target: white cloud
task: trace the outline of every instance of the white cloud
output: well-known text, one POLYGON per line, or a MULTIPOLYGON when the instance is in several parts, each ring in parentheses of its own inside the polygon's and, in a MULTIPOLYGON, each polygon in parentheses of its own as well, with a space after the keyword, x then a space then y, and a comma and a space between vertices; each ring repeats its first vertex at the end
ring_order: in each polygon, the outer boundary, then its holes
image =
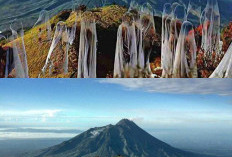
POLYGON ((0 132, 0 139, 25 139, 46 138, 70 138, 74 137, 79 134, 65 133, 37 133, 21 132, 0 132))
POLYGON ((61 112, 63 110, 59 110, 57 109, 55 110, 28 110, 24 111, 16 110, 10 110, 0 111, 0 116, 16 116, 20 117, 21 116, 25 117, 36 116, 54 117, 57 113, 61 112))
POLYGON ((47 122, 45 121, 49 118, 52 118, 57 117, 55 116, 63 110, 55 109, 57 110, 51 110, 47 109, 49 110, 24 110, 26 111, 18 110, 5 110, 0 111, 0 117, 4 119, 6 121, 12 121, 12 120, 16 121, 28 118, 31 119, 38 120, 36 121, 47 122))
POLYGON ((214 94, 223 96, 227 96, 232 95, 232 79, 103 79, 99 81, 102 83, 117 84, 127 88, 125 89, 134 90, 142 90, 148 92, 164 93, 181 94, 214 94))

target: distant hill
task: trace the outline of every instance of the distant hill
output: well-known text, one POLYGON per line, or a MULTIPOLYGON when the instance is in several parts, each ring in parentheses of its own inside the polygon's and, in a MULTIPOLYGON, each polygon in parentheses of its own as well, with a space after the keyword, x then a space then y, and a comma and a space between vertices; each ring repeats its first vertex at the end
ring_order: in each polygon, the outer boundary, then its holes
POLYGON ((129 157, 208 157, 210 156, 187 152, 177 149, 157 139, 143 130, 139 127, 133 122, 127 119, 123 119, 115 125, 109 125, 101 127, 92 128, 81 134, 73 138, 58 145, 33 153, 24 154, 23 157, 98 157, 114 157, 118 156, 129 157))
POLYGON ((59 12, 64 9, 71 8, 71 3, 69 3, 73 0, 38 0, 6 0, 0 0, 0 30, 3 31, 8 30, 10 22, 16 18, 22 20, 24 24, 24 27, 29 27, 33 25, 37 19, 39 15, 40 11, 44 9, 49 10, 51 14, 51 17, 58 13, 59 12))
MULTIPOLYGON (((6 0, 0 0, 0 31, 4 32, 5 31, 9 29, 9 26, 10 22, 16 18, 22 20, 24 24, 24 27, 30 27, 34 24, 38 17, 39 12, 44 9, 48 10, 50 12, 51 16, 51 17, 63 10, 66 9, 71 8, 72 4, 72 0, 6 0)), ((230 0, 218 0, 221 14, 222 18, 222 23, 225 24, 232 20, 232 16, 231 18, 232 12, 231 8, 232 1, 230 0)), ((162 11, 163 5, 167 2, 179 1, 177 0, 148 0, 148 1, 156 10, 159 15, 162 11)), ((77 2, 88 5, 88 7, 101 6, 102 6, 102 0, 76 0, 77 2)), ((114 3, 121 5, 125 5, 127 6, 130 4, 131 0, 106 0, 105 6, 114 3)), ((145 0, 135 0, 137 1, 141 4, 143 4, 145 0)), ((188 0, 180 0, 182 1, 186 4, 190 1, 188 0)), ((205 5, 206 0, 203 0, 202 5, 203 8, 205 5)))

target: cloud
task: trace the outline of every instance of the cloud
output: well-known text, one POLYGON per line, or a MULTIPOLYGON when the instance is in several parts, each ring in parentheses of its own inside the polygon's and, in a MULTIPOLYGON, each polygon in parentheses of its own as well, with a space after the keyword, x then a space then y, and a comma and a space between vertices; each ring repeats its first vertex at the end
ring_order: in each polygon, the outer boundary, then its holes
POLYGON ((157 109, 151 109, 139 108, 135 109, 126 109, 128 110, 121 109, 117 111, 123 114, 130 113, 130 114, 127 118, 139 124, 140 124, 146 128, 158 127, 160 126, 169 128, 174 126, 177 127, 187 127, 185 126, 198 128, 199 127, 205 127, 228 126, 229 128, 229 124, 232 124, 232 112, 229 110, 203 110, 191 110, 191 109, 183 111, 179 109, 180 110, 162 109, 163 110, 157 109))
POLYGON ((70 138, 74 137, 79 134, 71 133, 38 133, 22 132, 0 132, 0 140, 9 139, 42 139, 47 138, 51 139, 52 138, 70 138))
POLYGON ((224 96, 228 96, 232 95, 232 79, 103 79, 99 81, 102 83, 115 84, 120 85, 130 90, 142 90, 148 92, 161 93, 182 94, 214 94, 224 96))
POLYGON ((0 110, 0 116, 40 116, 53 117, 58 113, 62 111, 63 110, 56 109, 54 110, 28 110, 24 111, 16 110, 6 110, 1 112, 0 110))
POLYGON ((37 128, 6 128, 4 129, 0 129, 0 133, 3 132, 1 133, 5 132, 18 133, 58 133, 56 134, 61 133, 61 134, 64 133, 77 134, 81 132, 82 132, 82 131, 75 129, 48 129, 44 128, 46 129, 42 128, 41 129, 37 128))
POLYGON ((0 117, 6 121, 12 121, 10 120, 18 121, 20 118, 21 120, 24 119, 31 118, 39 120, 42 122, 47 122, 45 121, 49 118, 54 118, 57 114, 61 112, 62 110, 57 109, 55 110, 28 110, 24 111, 18 110, 10 110, 0 111, 0 117))
POLYGON ((130 118, 129 117, 130 120, 138 123, 142 123, 144 121, 144 117, 136 117, 138 116, 130 118))

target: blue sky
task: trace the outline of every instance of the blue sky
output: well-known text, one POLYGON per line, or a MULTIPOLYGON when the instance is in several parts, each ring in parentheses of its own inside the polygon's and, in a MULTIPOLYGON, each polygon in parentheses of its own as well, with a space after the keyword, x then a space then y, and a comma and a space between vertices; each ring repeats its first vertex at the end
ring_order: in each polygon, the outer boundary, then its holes
MULTIPOLYGON (((54 80, 50 79, 38 80, 20 80, 0 80, 0 114, 4 114, 4 116, 8 116, 7 113, 13 117, 19 114, 18 118, 25 116, 29 116, 30 111, 35 115, 43 112, 52 118, 57 114, 64 117, 76 117, 75 121, 81 120, 84 121, 91 121, 92 117, 97 119, 93 119, 94 125, 98 118, 109 123, 122 118, 135 118, 140 116, 138 115, 135 117, 136 110, 145 111, 153 110, 165 112, 165 111, 180 112, 186 113, 191 111, 192 112, 232 112, 232 84, 231 80, 209 80, 205 81, 201 80, 190 81, 173 81, 165 80, 153 81, 144 79, 140 81, 135 79, 123 80, 119 79, 111 80, 96 80, 92 79, 74 80, 54 80), (103 118, 105 117, 111 117, 111 119, 103 118)), ((30 120, 29 118, 27 122, 17 123, 17 125, 26 125, 30 120)), ((149 116, 141 117, 150 121, 149 116)), ((35 124, 35 121, 30 121, 35 124)), ((139 112, 138 114, 143 114, 139 112)), ((38 123, 40 122, 38 118, 38 123)))
MULTIPOLYGON (((85 130, 91 127, 117 123, 120 119, 125 118, 131 119, 144 129, 164 140, 170 141, 174 136, 180 139, 184 137, 195 136, 206 134, 210 137, 217 135, 222 140, 227 140, 226 143, 230 143, 230 140, 226 137, 230 136, 232 146, 232 138, 230 133, 232 129, 232 80, 228 79, 199 79, 193 80, 189 79, 181 80, 160 79, 155 80, 147 79, 81 79, 77 80, 73 79, 32 79, 28 80, 18 79, 11 80, 5 79, 0 79, 0 128, 4 129, 14 127, 39 128, 74 129, 85 130), (223 139, 217 134, 224 135, 223 139), (195 131, 190 134, 190 130, 195 131)), ((15 137, 15 134, 9 134, 7 138, 15 137)))

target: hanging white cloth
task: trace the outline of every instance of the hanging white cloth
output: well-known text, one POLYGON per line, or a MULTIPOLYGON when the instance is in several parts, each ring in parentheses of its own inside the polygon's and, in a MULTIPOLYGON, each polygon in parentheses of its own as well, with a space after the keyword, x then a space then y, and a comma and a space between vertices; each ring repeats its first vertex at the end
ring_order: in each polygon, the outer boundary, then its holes
POLYGON ((97 54, 97 38, 96 25, 95 21, 92 21, 83 19, 81 22, 81 26, 80 41, 79 50, 78 69, 78 78, 96 78, 96 74, 97 54))
POLYGON ((231 44, 225 55, 220 63, 213 73, 210 77, 211 78, 232 78, 232 42, 231 44))
POLYGON ((29 78, 28 72, 27 57, 26 51, 24 43, 24 34, 23 25, 22 23, 17 21, 18 20, 14 20, 11 24, 10 27, 11 33, 12 31, 12 35, 10 38, 11 44, 12 42, 13 52, 13 61, 15 72, 15 77, 18 78, 29 78), (18 32, 15 30, 18 30, 19 28, 19 35, 18 32))
POLYGON ((71 29, 69 29, 67 28, 68 43, 67 41, 66 45, 66 49, 65 60, 64 69, 64 73, 66 74, 68 73, 69 59, 69 50, 70 46, 72 46, 76 36, 77 22, 78 18, 78 14, 74 11, 73 10, 71 14, 75 14, 75 21, 71 29))
POLYGON ((196 0, 194 1, 190 0, 188 5, 186 19, 190 22, 195 26, 196 26, 196 27, 200 25, 201 21, 200 23, 201 13, 201 2, 202 4, 201 0, 196 0))
POLYGON ((67 28, 64 22, 61 22, 63 21, 57 23, 56 28, 52 42, 51 46, 49 50, 48 54, 44 67, 42 68, 42 72, 44 76, 48 66, 50 67, 49 74, 50 76, 51 74, 51 68, 53 67, 54 63, 52 56, 55 58, 57 57, 54 51, 58 44, 61 44, 65 42, 67 47, 68 39, 68 33, 67 28))
POLYGON ((128 22, 124 21, 119 27, 117 36, 117 40, 115 56, 114 73, 114 77, 118 78, 133 77, 131 78, 135 77, 137 65, 137 54, 136 39, 135 24, 132 22, 130 25, 128 22))
POLYGON ((162 75, 163 78, 166 78, 173 77, 173 69, 176 52, 176 49, 180 31, 182 23, 186 20, 186 8, 185 6, 178 3, 173 3, 172 5, 167 3, 164 7, 162 21, 163 22, 162 29, 162 38, 161 57, 161 65, 163 70, 162 75))
MULTIPOLYGON (((142 68, 143 76, 141 77, 151 77, 152 74, 150 66, 150 57, 151 53, 155 53, 153 51, 154 39, 156 32, 154 17, 156 13, 154 8, 148 3, 145 3, 141 8, 141 14, 140 18, 142 27, 142 44, 144 56, 144 62, 140 61, 141 62, 140 65, 142 68)), ((142 59, 141 57, 140 59, 142 59)))
POLYGON ((220 14, 217 0, 207 0, 207 4, 206 7, 202 13, 201 18, 201 23, 203 27, 202 32, 202 48, 205 52, 206 57, 212 57, 212 56, 215 51, 216 55, 216 56, 220 55, 220 14))
POLYGON ((51 28, 50 19, 48 11, 44 10, 42 10, 39 15, 39 17, 37 21, 36 22, 33 27, 35 27, 43 24, 46 25, 40 28, 39 29, 39 39, 41 35, 43 32, 46 32, 46 40, 50 41, 51 39, 51 28))
POLYGON ((194 30, 192 23, 185 21, 182 25, 181 31, 179 37, 177 44, 173 72, 173 77, 178 78, 197 78, 197 71, 196 58, 197 46, 196 46, 194 30))
POLYGON ((146 67, 145 66, 145 56, 143 48, 143 39, 144 35, 143 31, 144 29, 142 24, 141 9, 142 11, 141 5, 140 5, 135 1, 131 1, 130 6, 128 11, 132 14, 133 18, 133 22, 135 27, 136 43, 137 61, 138 62, 134 61, 135 64, 138 64, 134 67, 135 70, 133 78, 134 77, 142 77, 143 74, 146 67))
POLYGON ((166 3, 164 6, 162 16, 162 25, 161 48, 161 66, 163 70, 162 75, 162 77, 166 77, 164 78, 170 77, 168 76, 172 74, 172 60, 173 62, 172 55, 173 55, 170 49, 169 41, 170 35, 171 19, 172 7, 170 3, 166 3))

